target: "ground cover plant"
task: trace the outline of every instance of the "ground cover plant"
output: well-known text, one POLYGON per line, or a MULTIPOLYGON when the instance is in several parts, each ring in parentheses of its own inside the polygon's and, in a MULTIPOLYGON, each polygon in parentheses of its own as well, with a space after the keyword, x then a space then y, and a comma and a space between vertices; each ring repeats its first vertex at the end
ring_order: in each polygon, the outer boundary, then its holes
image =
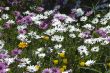
POLYGON ((110 73, 110 3, 108 0, 98 1, 96 0, 97 4, 93 1, 93 6, 89 5, 91 6, 86 7, 86 2, 81 1, 81 0, 69 2, 66 2, 66 0, 60 2, 56 2, 52 4, 51 0, 47 0, 48 4, 44 1, 43 2, 38 0, 8 0, 4 1, 1 1, 0 4, 1 5, 0 10, 0 73, 110 73), (72 2, 74 3, 72 7, 72 2), (51 7, 48 6, 53 6, 51 7))

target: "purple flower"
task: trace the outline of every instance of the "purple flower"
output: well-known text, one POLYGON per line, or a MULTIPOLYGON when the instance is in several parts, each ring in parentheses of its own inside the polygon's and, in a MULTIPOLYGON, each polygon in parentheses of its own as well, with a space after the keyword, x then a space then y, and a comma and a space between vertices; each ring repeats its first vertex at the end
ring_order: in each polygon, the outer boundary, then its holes
POLYGON ((52 70, 48 68, 47 68, 43 70, 42 73, 52 73, 52 70))
POLYGON ((51 68, 52 72, 53 73, 61 73, 59 68, 51 68))
POLYGON ((110 42, 110 38, 109 36, 105 39, 110 42))
POLYGON ((11 28, 11 24, 7 23, 6 23, 3 25, 5 29, 7 29, 11 28))
POLYGON ((25 19, 26 23, 31 24, 32 21, 31 16, 27 16, 23 19, 25 19))
POLYGON ((1 59, 8 57, 8 55, 6 54, 2 54, 1 52, 0 56, 0 60, 1 59))
POLYGON ((85 32, 82 33, 86 36, 83 38, 90 38, 91 36, 89 31, 87 31, 85 32))
POLYGON ((13 15, 14 14, 16 16, 20 16, 21 15, 19 11, 14 11, 13 15))
POLYGON ((18 49, 15 49, 11 51, 12 55, 16 55, 21 54, 22 50, 18 49))
POLYGON ((31 19, 31 15, 23 17, 21 19, 17 19, 16 23, 17 22, 19 24, 31 24, 32 20, 31 19))
POLYGON ((89 11, 84 15, 89 16, 93 14, 93 11, 89 11))
POLYGON ((68 15, 75 20, 76 20, 76 18, 75 13, 72 13, 68 15))
POLYGON ((44 11, 44 8, 42 7, 37 7, 36 11, 40 12, 44 11))
POLYGON ((54 18, 56 18, 60 20, 65 20, 66 18, 66 16, 65 15, 55 14, 54 18))
POLYGON ((100 29, 95 31, 100 35, 105 38, 106 37, 109 35, 105 32, 107 31, 101 30, 100 29))
POLYGON ((40 29, 47 29, 48 28, 48 24, 46 22, 42 22, 39 26, 40 29))
POLYGON ((8 3, 13 6, 18 4, 19 2, 20 4, 20 0, 8 0, 8 3))
POLYGON ((7 69, 6 63, 0 62, 0 73, 6 73, 6 67, 7 69))
POLYGON ((0 10, 3 11, 4 9, 4 7, 0 7, 0 10))
POLYGON ((36 14, 32 12, 31 14, 30 12, 28 16, 30 17, 31 20, 31 17, 36 15, 36 14))
POLYGON ((18 33, 21 34, 26 34, 27 32, 27 30, 25 29, 21 30, 18 30, 18 33))

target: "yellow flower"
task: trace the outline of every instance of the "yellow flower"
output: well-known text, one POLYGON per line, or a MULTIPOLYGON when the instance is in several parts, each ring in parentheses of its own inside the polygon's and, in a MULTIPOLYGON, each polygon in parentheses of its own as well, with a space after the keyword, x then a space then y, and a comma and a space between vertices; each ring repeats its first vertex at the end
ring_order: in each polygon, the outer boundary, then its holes
POLYGON ((64 68, 60 68, 60 71, 63 72, 64 72, 65 69, 64 68))
POLYGON ((18 45, 19 48, 23 48, 22 49, 27 47, 28 45, 28 43, 24 42, 20 42, 18 45))
POLYGON ((62 59, 63 58, 65 57, 65 53, 59 53, 59 55, 62 59))
POLYGON ((53 62, 54 64, 58 64, 58 60, 53 60, 53 62))
POLYGON ((110 63, 107 63, 107 66, 110 67, 110 63))
POLYGON ((66 64, 68 63, 66 57, 64 60, 63 58, 63 63, 66 64))
POLYGON ((41 37, 45 40, 49 40, 49 38, 50 37, 46 36, 41 37))
POLYGON ((83 62, 80 62, 80 66, 85 66, 85 62, 81 61, 83 62))
POLYGON ((40 66, 39 65, 35 65, 36 70, 39 70, 40 66))
POLYGON ((64 64, 62 68, 64 68, 64 70, 68 67, 65 65, 64 64))

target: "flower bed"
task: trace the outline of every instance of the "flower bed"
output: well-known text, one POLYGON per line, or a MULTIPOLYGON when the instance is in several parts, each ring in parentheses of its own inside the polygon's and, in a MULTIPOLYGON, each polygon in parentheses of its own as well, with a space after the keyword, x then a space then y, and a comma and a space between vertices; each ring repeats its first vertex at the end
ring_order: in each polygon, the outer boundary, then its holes
POLYGON ((44 8, 40 7, 36 7, 36 9, 34 10, 20 11, 9 10, 12 8, 8 7, 1 7, 0 10, 1 17, 0 18, 0 73, 109 73, 110 71, 110 52, 109 54, 110 48, 110 24, 110 7, 108 4, 106 9, 104 11, 85 10, 81 8, 76 8, 72 9, 70 14, 64 14, 59 12, 59 6, 58 6, 51 10, 45 10, 44 8))

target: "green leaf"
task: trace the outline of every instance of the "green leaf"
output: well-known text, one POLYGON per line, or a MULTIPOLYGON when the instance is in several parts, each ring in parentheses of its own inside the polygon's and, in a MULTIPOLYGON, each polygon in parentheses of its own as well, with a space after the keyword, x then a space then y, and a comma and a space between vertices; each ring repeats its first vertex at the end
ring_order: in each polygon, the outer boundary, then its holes
POLYGON ((103 73, 93 68, 83 67, 79 67, 82 69, 93 71, 99 73, 103 73))
POLYGON ((110 73, 110 70, 109 70, 104 73, 110 73))

